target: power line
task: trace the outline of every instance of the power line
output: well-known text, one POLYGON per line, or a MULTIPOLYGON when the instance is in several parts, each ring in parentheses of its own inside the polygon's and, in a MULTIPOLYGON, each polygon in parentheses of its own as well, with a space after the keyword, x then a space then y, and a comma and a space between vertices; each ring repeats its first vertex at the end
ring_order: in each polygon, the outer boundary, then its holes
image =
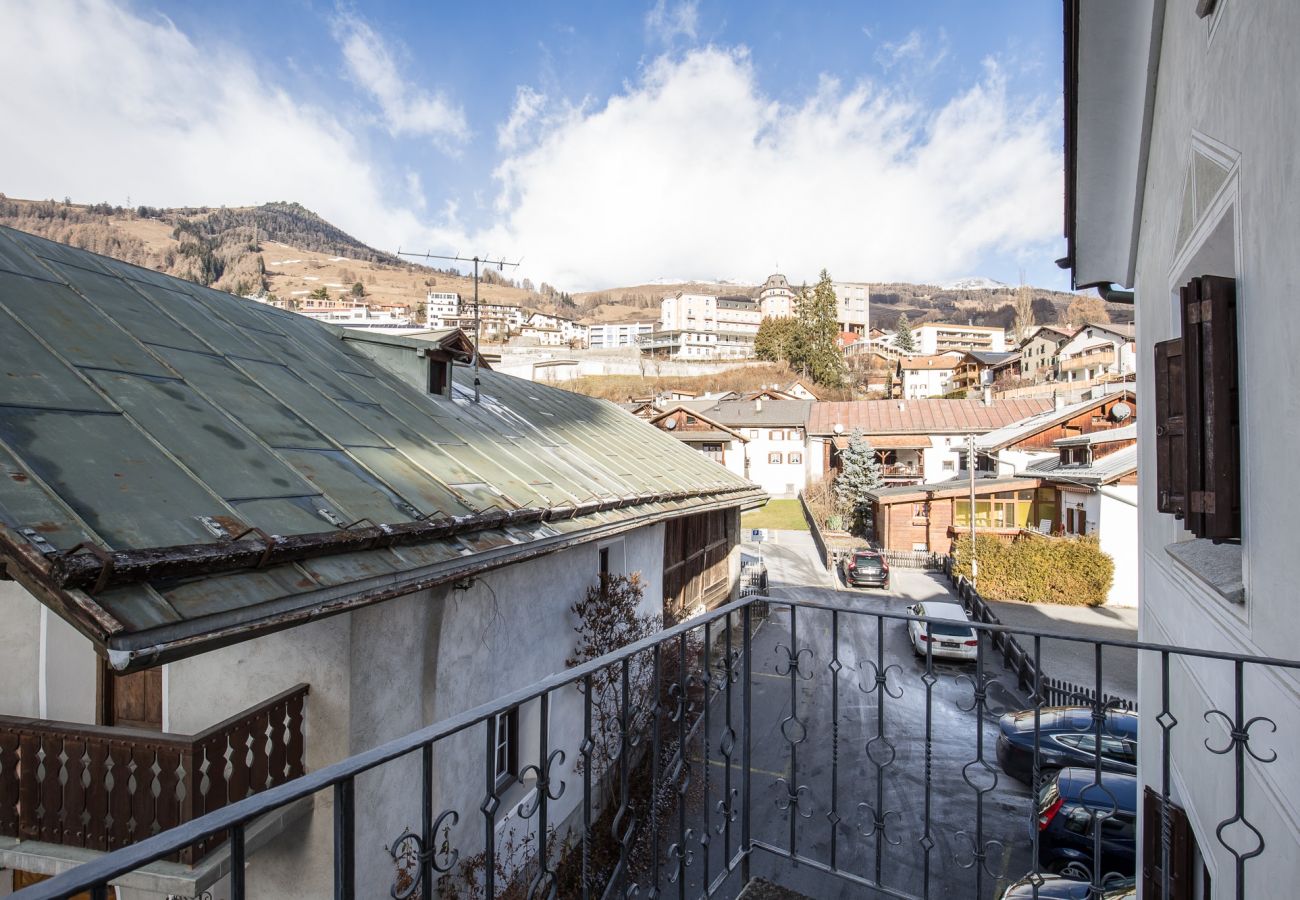
MULTIPOLYGON (((475 403, 480 402, 480 385, 479 370, 481 335, 481 323, 479 293, 480 265, 495 265, 500 272, 505 266, 518 267, 523 260, 510 262, 500 258, 496 259, 486 258, 476 255, 468 258, 458 255, 444 255, 428 253, 419 253, 404 251, 399 248, 396 255, 417 258, 470 262, 474 264, 474 357, 473 361, 474 371, 473 385, 475 403)), ((426 303, 426 322, 428 317, 426 303)))

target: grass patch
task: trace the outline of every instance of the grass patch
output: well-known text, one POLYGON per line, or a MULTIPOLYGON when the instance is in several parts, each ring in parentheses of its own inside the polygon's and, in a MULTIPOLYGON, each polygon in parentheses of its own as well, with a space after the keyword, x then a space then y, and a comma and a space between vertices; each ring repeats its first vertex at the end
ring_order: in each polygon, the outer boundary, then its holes
POLYGON ((799 530, 808 531, 808 526, 797 499, 772 499, 759 509, 743 513, 741 521, 742 530, 758 528, 766 529, 799 530))

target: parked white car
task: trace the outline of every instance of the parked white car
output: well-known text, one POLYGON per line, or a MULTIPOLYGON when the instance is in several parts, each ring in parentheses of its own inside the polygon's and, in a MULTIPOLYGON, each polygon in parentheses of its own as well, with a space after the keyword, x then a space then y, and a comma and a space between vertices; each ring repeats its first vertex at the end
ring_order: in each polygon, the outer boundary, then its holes
POLYGON ((925 657, 928 645, 933 656, 961 660, 975 660, 977 656, 979 637, 969 624, 970 620, 965 610, 960 604, 949 602, 922 602, 908 608, 909 613, 940 621, 929 622, 908 621, 908 637, 916 654, 925 657))

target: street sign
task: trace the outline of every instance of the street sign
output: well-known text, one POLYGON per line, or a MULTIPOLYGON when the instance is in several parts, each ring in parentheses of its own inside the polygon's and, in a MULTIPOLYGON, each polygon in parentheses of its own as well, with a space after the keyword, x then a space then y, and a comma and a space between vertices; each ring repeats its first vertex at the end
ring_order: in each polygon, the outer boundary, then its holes
POLYGON ((765 529, 751 529, 750 534, 751 534, 750 541, 754 543, 761 543, 765 541, 766 533, 765 529))

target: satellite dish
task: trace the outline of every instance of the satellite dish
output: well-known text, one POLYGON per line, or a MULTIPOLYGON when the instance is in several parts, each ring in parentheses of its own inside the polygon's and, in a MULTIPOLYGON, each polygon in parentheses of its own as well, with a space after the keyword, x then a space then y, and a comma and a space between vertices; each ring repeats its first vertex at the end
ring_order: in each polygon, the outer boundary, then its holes
POLYGON ((677 426, 677 420, 673 419, 669 419, 666 423, 665 426, 667 430, 674 430, 677 426))
POLYGON ((1122 422, 1128 419, 1132 414, 1132 408, 1127 402, 1119 402, 1112 406, 1110 414, 1113 419, 1118 422, 1122 422))
POLYGON ((837 423, 833 427, 833 433, 837 435, 842 434, 844 430, 844 425, 837 423))

